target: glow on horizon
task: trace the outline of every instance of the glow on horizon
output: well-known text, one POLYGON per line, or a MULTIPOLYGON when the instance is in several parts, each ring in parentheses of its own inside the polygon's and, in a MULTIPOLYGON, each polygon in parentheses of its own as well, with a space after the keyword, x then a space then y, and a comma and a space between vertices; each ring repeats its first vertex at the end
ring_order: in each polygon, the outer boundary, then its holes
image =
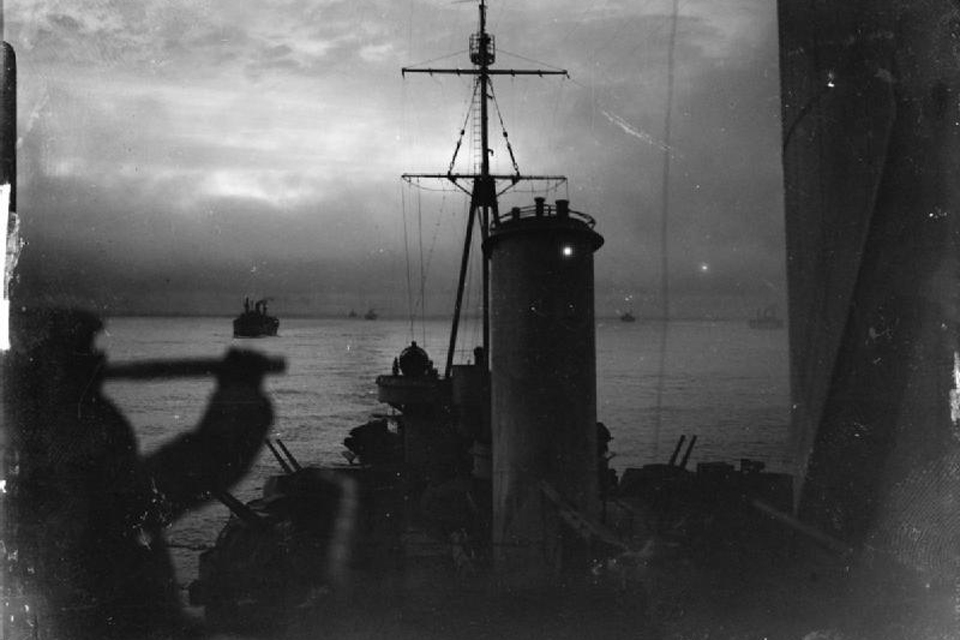
MULTIPOLYGON (((18 199, 29 223, 26 256, 46 255, 44 262, 24 261, 36 278, 98 300, 100 295, 134 301, 140 292, 129 274, 189 299, 201 281, 166 279, 174 269, 200 269, 212 288, 229 288, 249 256, 269 256, 272 266, 257 273, 255 283, 269 282, 278 295, 296 295, 322 286, 395 290, 376 269, 408 254, 399 230, 422 229, 433 260, 431 279, 456 261, 447 247, 458 247, 466 208, 450 183, 423 183, 415 193, 399 182, 399 174, 442 171, 449 164, 473 94, 470 78, 401 75, 400 67, 437 59, 431 66, 465 66, 466 37, 475 29, 476 3, 448 5, 422 2, 363 5, 324 0, 303 3, 239 0, 227 6, 148 0, 140 4, 13 0, 5 17, 10 42, 17 48, 20 66, 21 168, 18 199), (58 248, 70 241, 73 262, 88 262, 104 273, 98 283, 74 269, 58 248), (116 256, 129 256, 129 273, 114 273, 116 256), (383 247, 376 263, 362 258, 374 245, 383 247)), ((603 4, 586 9, 572 0, 513 5, 497 1, 489 17, 502 49, 501 68, 534 66, 518 54, 570 69, 571 79, 497 78, 497 103, 522 173, 567 174, 575 208, 597 214, 607 245, 596 261, 598 291, 646 291, 657 285, 643 260, 654 252, 649 220, 635 208, 659 170, 660 120, 646 120, 662 107, 665 5, 603 4)), ((728 271, 747 265, 750 279, 767 272, 781 251, 779 223, 760 216, 782 184, 773 159, 779 152, 774 9, 759 0, 691 1, 681 7, 678 52, 677 134, 670 146, 677 163, 675 229, 698 228, 690 250, 699 281, 717 280, 718 295, 727 295, 728 271), (714 263, 712 236, 750 237, 749 252, 714 263), (735 160, 718 166, 709 159, 720 150, 735 160), (737 216, 720 215, 725 202, 736 202, 737 216)), ((497 115, 492 113, 492 165, 499 174, 513 171, 497 115)), ((467 172, 476 155, 468 132, 454 168, 467 172)), ((528 204, 532 194, 516 188, 503 204, 528 204)), ((670 243, 686 242, 678 230, 670 243)))

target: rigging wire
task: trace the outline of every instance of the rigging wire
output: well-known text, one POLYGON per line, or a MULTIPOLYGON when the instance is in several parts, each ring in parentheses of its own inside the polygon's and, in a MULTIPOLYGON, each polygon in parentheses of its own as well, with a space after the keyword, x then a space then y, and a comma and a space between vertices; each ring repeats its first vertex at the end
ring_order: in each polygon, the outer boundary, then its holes
POLYGON ((516 175, 520 175, 520 171, 508 135, 493 87, 492 82, 489 86, 490 92, 490 97, 494 105, 499 121, 506 146, 516 175))
MULTIPOLYGON (((471 311, 471 313, 461 313, 460 326, 465 330, 458 332, 457 343, 452 346, 454 353, 462 358, 465 351, 464 345, 467 341, 466 330, 465 331, 468 317, 476 340, 476 323, 472 313, 477 302, 474 294, 477 290, 475 260, 470 260, 467 264, 467 272, 464 281, 463 299, 461 309, 471 311)), ((477 235, 475 233, 471 239, 470 249, 471 255, 476 256, 477 235)), ((464 208, 464 215, 469 219, 470 202, 466 200, 464 208)), ((473 224, 479 224, 478 220, 473 224)))
MULTIPOLYGON (((562 81, 557 84, 554 103, 551 115, 551 130, 558 130, 559 110, 564 98, 564 91, 566 76, 562 81)), ((555 138, 550 144, 552 148, 547 151, 546 156, 548 157, 561 155, 558 152, 558 143, 555 138)))
POLYGON ((426 298, 426 285, 429 277, 438 239, 443 223, 443 214, 447 208, 447 193, 454 191, 450 189, 438 190, 423 188, 420 180, 405 179, 407 189, 417 188, 417 211, 420 258, 420 282, 418 299, 414 302, 411 297, 413 293, 412 276, 408 273, 408 302, 410 321, 410 335, 412 340, 416 331, 415 325, 418 307, 420 311, 421 335, 422 345, 427 345, 426 298), (440 209, 429 246, 425 255, 424 250, 424 243, 422 191, 440 191, 442 195, 440 209))
MULTIPOLYGON (((439 187, 429 187, 420 182, 420 178, 415 176, 406 176, 401 179, 409 184, 410 188, 415 188, 424 191, 430 192, 445 193, 443 194, 461 191, 463 190, 455 185, 451 187, 447 186, 447 183, 441 182, 439 187)), ((451 182, 450 184, 455 184, 451 182)))
MULTIPOLYGON (((525 177, 523 181, 508 184, 497 192, 498 196, 508 191, 533 194, 554 192, 563 187, 569 192, 569 184, 565 178, 537 178, 525 177), (539 187, 531 186, 526 188, 519 186, 525 184, 537 184, 546 182, 549 186, 539 187)), ((454 188, 446 187, 432 187, 426 186, 416 177, 407 176, 402 179, 411 187, 422 191, 440 193, 445 194, 460 192, 470 195, 470 191, 460 187, 458 183, 450 181, 454 188)))
POLYGON ((408 65, 404 68, 413 69, 418 67, 458 56, 461 56, 469 52, 465 49, 457 51, 427 60, 408 65))
MULTIPOLYGON (((474 148, 470 158, 473 173, 477 173, 478 167, 482 159, 479 154, 483 152, 478 147, 477 133, 478 129, 477 97, 480 92, 480 82, 473 83, 473 90, 470 100, 470 108, 464 120, 448 170, 452 174, 468 124, 471 129, 470 146, 474 148)), ((428 265, 424 258, 422 210, 422 195, 418 193, 418 224, 420 263, 420 298, 421 320, 425 326, 425 284, 428 265)), ((493 83, 489 84, 490 97, 494 103, 507 148, 516 176, 520 177, 520 170, 507 132, 499 105, 494 94, 493 83)), ((545 189, 529 189, 529 193, 540 193, 558 190, 565 183, 565 179, 542 181, 547 183, 545 189)), ((410 187, 416 186, 418 190, 440 191, 445 199, 448 188, 431 189, 423 186, 418 177, 414 186, 413 176, 408 176, 404 178, 410 187)), ((409 243, 407 237, 406 212, 404 212, 405 249, 407 254, 408 268, 408 290, 410 290, 409 243)), ((410 69, 462 54, 457 52, 412 65, 410 69)), ((553 70, 561 68, 505 51, 505 54, 543 65, 553 70)), ((439 223, 431 246, 428 260, 432 260, 433 249, 439 230, 439 223)), ((411 302, 410 307, 412 335, 415 310, 415 306, 411 302)), ((500 191, 497 196, 517 185, 517 181, 513 182, 500 191)), ((556 122, 559 103, 559 98, 553 113, 553 121, 556 122)), ((451 183, 460 190, 465 191, 455 180, 451 179, 451 183)), ((472 245, 479 243, 480 238, 474 238, 472 245)), ((467 267, 473 272, 472 261, 467 267)), ((499 10, 502 14, 503 8, 502 4, 499 10)), ((569 195, 569 185, 565 187, 569 195)), ((413 48, 410 42, 407 49, 413 48)), ((479 248, 475 254, 480 255, 479 248)), ((413 295, 408 291, 408 296, 413 295)))
MULTIPOLYGON (((409 180, 407 185, 400 183, 399 187, 400 191, 404 241, 404 246, 408 315, 410 323, 410 338, 412 341, 414 335, 412 298, 409 251, 406 215, 406 193, 409 188, 409 180)), ((410 140, 406 137, 413 128, 409 121, 410 116, 407 110, 407 88, 402 75, 400 81, 401 101, 401 123, 403 139, 402 152, 405 165, 409 159, 410 140)), ((414 2, 409 0, 408 7, 407 42, 407 55, 411 57, 413 46, 414 2)))
POLYGON ((498 47, 496 53, 510 56, 545 67, 547 67, 552 70, 563 71, 564 69, 560 67, 518 54, 510 52, 498 47))
POLYGON ((567 193, 569 194, 568 182, 565 178, 561 179, 540 179, 526 178, 523 182, 519 182, 508 184, 497 192, 498 197, 509 191, 534 195, 539 194, 548 194, 559 190, 561 185, 567 185, 567 193), (532 185, 541 182, 547 182, 547 186, 538 188, 532 185), (522 188, 517 186, 524 183, 531 184, 531 186, 526 188, 522 188))
MULTIPOLYGON (((459 153, 472 110, 471 108, 467 108, 463 126, 462 124, 452 157, 448 167, 448 173, 452 173, 454 168, 458 153, 459 153)), ((470 99, 471 106, 479 87, 479 82, 475 82, 473 86, 473 93, 470 99)))
POLYGON ((420 299, 419 303, 421 316, 422 344, 426 344, 425 311, 425 286, 426 278, 424 268, 423 236, 422 217, 422 192, 418 190, 417 210, 419 245, 420 275, 420 299))
POLYGON ((434 255, 436 244, 443 221, 443 215, 446 208, 446 190, 441 197, 440 209, 437 221, 434 227, 434 231, 429 250, 428 250, 426 266, 426 271, 429 275, 431 267, 433 255, 434 255))
MULTIPOLYGON (((472 270, 472 286, 474 293, 472 306, 471 320, 471 339, 468 343, 467 335, 464 335, 461 351, 461 361, 468 359, 475 346, 482 343, 483 305, 482 286, 482 270, 478 269, 476 261, 472 270)), ((478 233, 473 237, 474 255, 482 256, 482 235, 478 233)), ((466 309, 471 309, 468 305, 466 309)))
MULTIPOLYGON (((557 88, 556 98, 552 115, 552 124, 553 128, 556 128, 559 110, 564 98, 564 92, 565 82, 561 81, 557 88)), ((568 78, 564 78, 565 81, 568 78)))
POLYGON ((670 307, 669 288, 668 216, 670 200, 670 173, 671 155, 670 151, 672 114, 675 74, 675 63, 674 59, 679 8, 679 0, 672 0, 673 7, 667 54, 667 83, 666 110, 664 122, 664 136, 661 225, 660 233, 661 267, 661 302, 662 306, 658 360, 658 369, 656 395, 656 408, 654 426, 654 458, 659 460, 659 445, 662 422, 663 397, 664 393, 668 344, 670 307))
POLYGON ((408 307, 408 314, 410 326, 410 339, 414 339, 414 309, 412 297, 412 286, 410 270, 410 254, 407 227, 406 204, 406 198, 405 189, 401 184, 401 198, 402 214, 404 234, 404 243, 406 268, 406 272, 408 307))

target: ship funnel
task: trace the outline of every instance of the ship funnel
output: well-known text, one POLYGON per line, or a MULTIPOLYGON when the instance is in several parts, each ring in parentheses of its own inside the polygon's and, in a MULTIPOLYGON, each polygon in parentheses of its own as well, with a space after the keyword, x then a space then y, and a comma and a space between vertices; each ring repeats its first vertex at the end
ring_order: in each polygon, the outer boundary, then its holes
POLYGON ((599 515, 593 254, 603 243, 589 216, 569 210, 567 201, 557 201, 556 216, 545 208, 543 198, 535 198, 535 205, 513 213, 492 232, 483 247, 490 257, 490 309, 491 427, 493 458, 493 541, 496 568, 504 581, 515 584, 541 584, 558 576, 556 571, 586 563, 586 545, 562 520, 570 508, 590 519, 599 515))

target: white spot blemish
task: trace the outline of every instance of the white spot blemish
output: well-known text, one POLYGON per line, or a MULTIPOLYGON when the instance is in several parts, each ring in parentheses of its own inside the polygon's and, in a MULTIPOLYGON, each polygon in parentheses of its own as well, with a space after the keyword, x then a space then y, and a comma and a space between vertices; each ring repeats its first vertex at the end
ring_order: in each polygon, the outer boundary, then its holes
POLYGON ((605 110, 601 110, 602 115, 613 124, 617 126, 627 134, 634 137, 663 151, 668 151, 672 156, 674 151, 663 142, 658 140, 650 134, 640 130, 634 127, 621 117, 615 114, 610 113, 605 110))
POLYGON ((10 210, 11 184, 1 184, 0 189, 0 210, 6 218, 6 242, 2 296, 0 296, 0 351, 5 351, 10 348, 9 337, 9 289, 23 243, 20 238, 20 224, 16 213, 10 210))
POLYGON ((953 437, 960 441, 960 352, 954 352, 954 370, 953 368, 954 388, 949 391, 949 400, 951 415, 951 420, 954 426, 953 437))

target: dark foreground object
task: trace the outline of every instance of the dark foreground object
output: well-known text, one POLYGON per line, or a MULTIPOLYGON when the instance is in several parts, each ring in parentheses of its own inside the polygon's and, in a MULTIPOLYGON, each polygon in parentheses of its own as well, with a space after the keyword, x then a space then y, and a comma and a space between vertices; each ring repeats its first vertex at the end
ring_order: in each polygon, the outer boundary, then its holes
POLYGON ((131 424, 101 392, 105 356, 93 348, 94 338, 103 325, 94 315, 74 310, 44 309, 14 314, 12 348, 6 364, 5 406, 15 460, 7 480, 9 516, 16 526, 7 540, 7 578, 17 585, 17 604, 7 603, 7 621, 25 637, 76 640, 86 639, 186 637, 197 630, 182 614, 177 583, 162 530, 182 514, 226 490, 244 474, 256 456, 272 420, 272 407, 259 388, 270 363, 256 354, 231 350, 218 368, 217 387, 198 426, 145 457, 140 455, 131 424))
POLYGON ((644 640, 661 637, 647 615, 646 598, 642 590, 623 590, 609 584, 558 585, 550 588, 519 591, 499 588, 491 576, 462 580, 436 562, 422 559, 401 570, 358 573, 338 589, 318 590, 311 601, 279 610, 272 616, 264 616, 262 611, 239 609, 229 618, 209 621, 218 632, 230 637, 282 638, 288 640, 323 638, 352 639, 357 638, 401 640, 440 639, 499 639, 526 638, 579 639, 595 637, 644 640))

